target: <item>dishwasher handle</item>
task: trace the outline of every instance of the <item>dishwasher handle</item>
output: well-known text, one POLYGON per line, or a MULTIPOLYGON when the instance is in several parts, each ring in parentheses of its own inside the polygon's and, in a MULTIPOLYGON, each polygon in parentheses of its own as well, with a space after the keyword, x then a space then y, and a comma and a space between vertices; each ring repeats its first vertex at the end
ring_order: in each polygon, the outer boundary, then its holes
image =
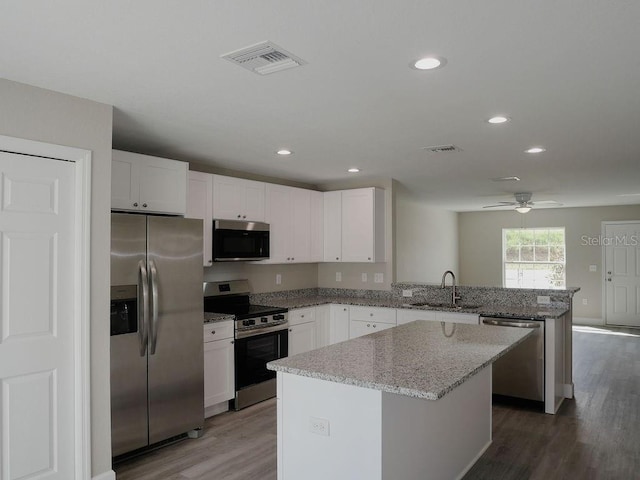
POLYGON ((505 319, 501 319, 483 318, 482 323, 487 325, 496 326, 514 327, 521 328, 540 328, 540 324, 537 322, 510 321, 505 319))

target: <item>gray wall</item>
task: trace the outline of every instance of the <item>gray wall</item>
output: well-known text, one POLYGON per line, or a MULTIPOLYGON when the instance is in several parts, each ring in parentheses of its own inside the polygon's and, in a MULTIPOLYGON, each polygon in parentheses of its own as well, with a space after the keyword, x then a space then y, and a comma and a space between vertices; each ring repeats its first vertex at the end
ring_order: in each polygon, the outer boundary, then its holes
POLYGON ((91 237, 91 316, 90 322, 91 336, 91 411, 92 471, 94 476, 111 470, 111 450, 109 360, 109 312, 110 192, 111 163, 112 107, 94 102, 0 79, 0 103, 2 110, 0 117, 0 134, 9 136, 92 150, 91 237))
POLYGON ((258 293, 309 288, 316 288, 318 284, 318 264, 293 264, 287 265, 253 264, 241 262, 235 263, 220 262, 204 269, 204 281, 221 281, 239 279, 248 279, 251 292, 258 293), (282 284, 276 285, 276 274, 281 274, 282 284))
POLYGON ((403 189, 396 189, 395 218, 396 240, 395 244, 396 262, 396 277, 398 282, 440 283, 443 272, 450 269, 458 276, 458 213, 430 207, 423 201, 413 198, 403 189))
POLYGON ((593 319, 599 324, 602 320, 602 289, 603 285, 602 258, 602 247, 583 245, 582 236, 596 237, 601 234, 601 221, 640 220, 640 205, 623 206, 571 208, 535 209, 524 215, 514 211, 486 212, 468 212, 459 214, 459 254, 461 283, 465 285, 494 286, 502 286, 502 228, 565 227, 566 243, 567 285, 582 288, 573 299, 574 319, 593 319), (597 265, 597 272, 589 272, 589 265, 597 265), (585 298, 588 305, 582 304, 585 298))

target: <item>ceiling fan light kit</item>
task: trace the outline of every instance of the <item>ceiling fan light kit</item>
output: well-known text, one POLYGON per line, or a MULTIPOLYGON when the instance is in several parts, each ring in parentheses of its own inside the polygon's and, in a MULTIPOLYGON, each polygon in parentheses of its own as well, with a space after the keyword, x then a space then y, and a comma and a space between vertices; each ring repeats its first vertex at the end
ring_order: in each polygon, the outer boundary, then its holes
POLYGON ((531 207, 527 206, 519 206, 514 209, 519 213, 524 214, 529 212, 531 209, 531 207))

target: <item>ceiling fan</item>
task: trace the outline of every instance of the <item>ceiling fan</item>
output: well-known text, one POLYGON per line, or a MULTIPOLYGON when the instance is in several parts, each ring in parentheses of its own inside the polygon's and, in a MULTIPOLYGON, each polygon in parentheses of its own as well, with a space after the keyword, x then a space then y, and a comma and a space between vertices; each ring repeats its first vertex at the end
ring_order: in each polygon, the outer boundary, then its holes
POLYGON ((516 211, 523 214, 529 212, 534 205, 545 205, 560 206, 562 204, 552 200, 544 200, 533 202, 531 200, 532 196, 532 192, 521 192, 519 193, 515 193, 515 201, 508 201, 510 202, 502 201, 497 203, 499 204, 485 206, 482 208, 494 208, 515 206, 516 211))

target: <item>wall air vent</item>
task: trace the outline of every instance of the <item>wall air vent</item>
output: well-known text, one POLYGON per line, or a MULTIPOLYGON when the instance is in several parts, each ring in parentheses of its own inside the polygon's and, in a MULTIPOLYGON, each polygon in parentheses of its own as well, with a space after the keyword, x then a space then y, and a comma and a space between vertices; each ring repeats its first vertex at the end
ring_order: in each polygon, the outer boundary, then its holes
POLYGON ((266 41, 222 55, 221 57, 257 74, 265 75, 292 68, 304 65, 308 63, 271 42, 266 41))
POLYGON ((422 147, 422 149, 430 153, 439 153, 458 152, 462 151, 460 148, 454 145, 438 145, 434 146, 422 147))

